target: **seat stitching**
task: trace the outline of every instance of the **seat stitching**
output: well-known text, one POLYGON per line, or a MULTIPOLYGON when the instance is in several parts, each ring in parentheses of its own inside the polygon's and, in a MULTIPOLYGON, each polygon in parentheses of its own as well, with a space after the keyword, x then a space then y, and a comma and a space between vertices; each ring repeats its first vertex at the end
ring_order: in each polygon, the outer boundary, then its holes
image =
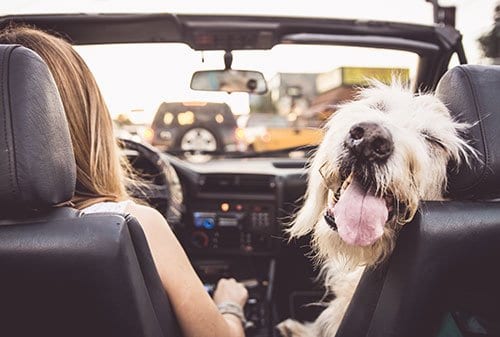
POLYGON ((478 99, 476 91, 472 84, 472 80, 469 73, 462 68, 458 68, 464 75, 467 81, 469 86, 472 93, 474 106, 476 111, 477 118, 480 123, 478 123, 481 131, 481 136, 484 149, 484 155, 485 159, 481 174, 479 175, 479 179, 475 182, 471 184, 467 187, 463 189, 464 191, 471 190, 479 185, 484 182, 489 175, 489 170, 487 169, 490 163, 490 157, 491 157, 489 153, 488 144, 486 140, 485 130, 482 123, 482 119, 481 110, 478 103, 478 99))
MULTIPOLYGON (((4 84, 3 77, 0 81, 0 88, 1 96, 3 104, 5 110, 5 114, 3 119, 4 133, 4 139, 7 151, 7 159, 9 171, 9 180, 12 196, 16 195, 15 194, 15 190, 12 173, 12 167, 11 154, 9 150, 9 146, 7 128, 7 117, 8 111, 7 107, 10 106, 10 101, 8 106, 4 95, 4 84)), ((8 61, 5 63, 5 58, 10 57, 11 51, 15 48, 8 48, 4 53, 1 61, 0 68, 3 72, 4 65, 8 65, 8 61)), ((8 85, 8 73, 6 70, 4 75, 6 79, 8 85)))

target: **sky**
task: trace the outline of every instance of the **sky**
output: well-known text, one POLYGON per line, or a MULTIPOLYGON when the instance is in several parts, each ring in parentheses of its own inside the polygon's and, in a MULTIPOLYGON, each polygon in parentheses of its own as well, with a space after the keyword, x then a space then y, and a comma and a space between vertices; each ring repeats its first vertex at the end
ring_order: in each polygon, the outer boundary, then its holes
MULTIPOLYGON (((203 64, 200 54, 183 45, 168 47, 155 45, 151 46, 119 46, 79 47, 78 49, 94 73, 113 114, 134 110, 144 110, 135 117, 143 122, 150 121, 158 105, 164 100, 205 99, 213 101, 226 101, 240 114, 248 110, 248 98, 245 94, 195 93, 185 90, 189 76, 184 75, 197 69, 205 69, 222 66, 222 53, 205 53, 203 64), (146 62, 133 61, 146 58, 146 62)), ((432 6, 423 0, 306 0, 256 0, 252 1, 204 0, 85 0, 81 1, 71 0, 5 0, 0 2, 0 14, 62 13, 151 12, 254 14, 347 18, 386 20, 424 24, 432 24, 432 6)), ((362 54, 345 48, 341 49, 331 47, 316 49, 314 62, 307 62, 311 51, 284 46, 266 54, 241 54, 235 58, 233 67, 262 70, 268 79, 279 71, 284 72, 292 70, 307 72, 327 71, 343 64, 381 66, 388 60, 395 66, 406 66, 414 71, 415 57, 407 53, 393 52, 388 54, 367 52, 362 54), (296 58, 288 57, 292 52, 296 58)), ((477 44, 477 38, 493 25, 493 9, 498 0, 440 0, 441 5, 453 5, 457 7, 457 28, 462 32, 465 50, 470 63, 485 63, 477 44)))

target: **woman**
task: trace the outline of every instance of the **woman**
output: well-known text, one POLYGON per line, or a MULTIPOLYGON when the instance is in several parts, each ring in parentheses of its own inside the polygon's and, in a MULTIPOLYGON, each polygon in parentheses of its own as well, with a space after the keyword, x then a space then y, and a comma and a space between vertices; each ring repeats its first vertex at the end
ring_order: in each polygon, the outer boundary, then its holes
POLYGON ((152 208, 133 202, 127 192, 125 185, 127 181, 127 165, 123 163, 113 133, 113 125, 106 105, 93 76, 85 63, 69 43, 60 38, 29 27, 10 27, 0 32, 0 44, 19 44, 36 51, 47 64, 53 75, 61 96, 69 126, 77 167, 77 180, 75 196, 72 201, 76 208, 88 213, 93 212, 108 211, 129 213, 138 219, 146 236, 154 261, 164 287, 172 304, 184 336, 244 336, 242 309, 248 296, 247 290, 233 279, 224 279, 220 280, 212 300, 198 278, 185 253, 162 215, 152 208))

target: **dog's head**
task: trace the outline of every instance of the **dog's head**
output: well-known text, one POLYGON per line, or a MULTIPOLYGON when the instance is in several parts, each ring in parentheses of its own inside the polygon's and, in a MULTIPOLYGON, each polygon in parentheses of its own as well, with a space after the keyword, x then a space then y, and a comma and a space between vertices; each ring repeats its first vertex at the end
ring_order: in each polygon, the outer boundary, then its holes
POLYGON ((312 232, 314 245, 320 258, 344 257, 352 263, 372 265, 383 259, 392 251, 395 234, 401 226, 411 220, 418 208, 419 200, 442 200, 447 180, 447 167, 450 161, 458 163, 469 150, 469 145, 458 135, 468 127, 453 120, 445 106, 436 97, 426 94, 416 95, 398 85, 386 86, 379 83, 360 92, 358 99, 340 106, 327 123, 325 136, 312 160, 309 170, 309 182, 304 204, 289 229, 290 236, 297 237, 312 232))

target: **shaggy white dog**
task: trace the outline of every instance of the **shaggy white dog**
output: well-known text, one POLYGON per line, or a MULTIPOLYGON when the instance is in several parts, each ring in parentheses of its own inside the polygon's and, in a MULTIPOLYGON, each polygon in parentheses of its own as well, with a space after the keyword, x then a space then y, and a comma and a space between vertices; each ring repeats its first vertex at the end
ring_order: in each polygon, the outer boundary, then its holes
POLYGON ((458 135, 469 126, 452 120, 448 110, 437 98, 429 94, 414 94, 396 83, 390 87, 375 82, 372 87, 362 90, 356 100, 343 105, 332 116, 326 126, 325 136, 310 164, 308 186, 303 207, 299 211, 288 231, 292 239, 312 233, 312 243, 316 261, 322 264, 322 273, 327 291, 336 295, 315 322, 303 324, 289 319, 278 325, 281 335, 289 337, 334 336, 346 310, 365 267, 375 266, 392 252, 395 242, 395 236, 401 227, 412 219, 418 208, 419 200, 439 200, 443 198, 447 182, 447 167, 450 162, 458 163, 472 151, 470 146, 458 135))

